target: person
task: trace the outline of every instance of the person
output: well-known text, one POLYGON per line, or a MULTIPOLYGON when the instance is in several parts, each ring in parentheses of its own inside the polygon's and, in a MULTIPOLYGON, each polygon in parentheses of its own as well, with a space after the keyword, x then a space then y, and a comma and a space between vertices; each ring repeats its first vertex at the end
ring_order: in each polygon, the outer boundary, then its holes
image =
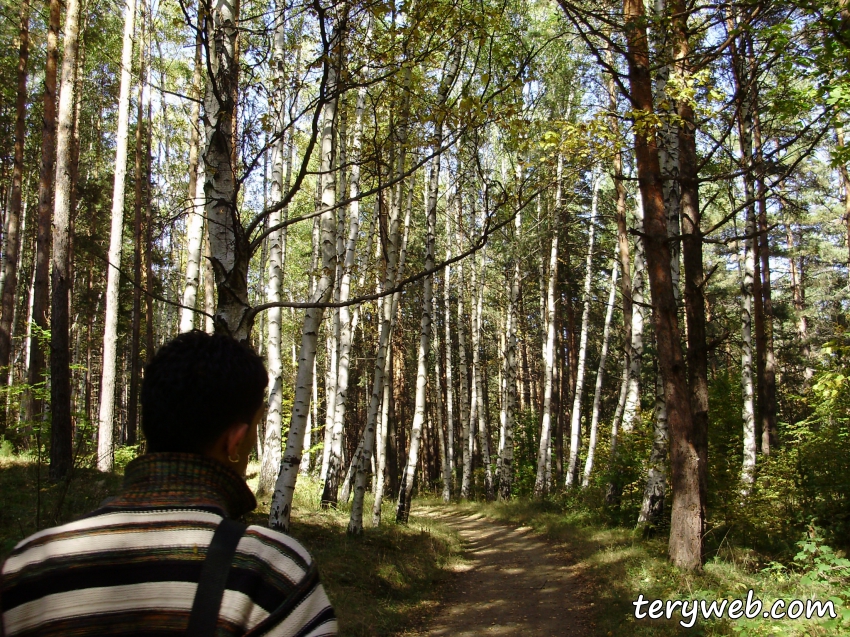
POLYGON ((257 503, 243 476, 256 441, 258 421, 263 417, 267 373, 260 357, 249 347, 229 337, 194 331, 181 334, 162 347, 146 367, 141 396, 143 430, 149 451, 126 465, 123 491, 83 519, 35 533, 18 544, 3 564, 0 585, 0 632, 4 637, 70 635, 218 635, 322 637, 337 634, 336 618, 309 553, 293 538, 265 527, 240 525, 232 521, 254 510, 257 503))

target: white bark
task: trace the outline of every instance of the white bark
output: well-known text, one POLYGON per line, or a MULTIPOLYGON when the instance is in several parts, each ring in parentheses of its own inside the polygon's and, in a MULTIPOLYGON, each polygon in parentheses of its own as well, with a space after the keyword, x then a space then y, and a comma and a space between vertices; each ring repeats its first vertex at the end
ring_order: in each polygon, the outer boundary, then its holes
MULTIPOLYGON (((744 256, 741 264, 742 324, 741 369, 743 404, 742 414, 743 424, 743 459, 741 475, 743 486, 742 491, 746 495, 754 481, 757 450, 754 401, 753 360, 753 340, 752 336, 753 316, 753 293, 755 258, 752 239, 747 238, 744 244, 744 256)), ((748 208, 746 234, 755 238, 755 218, 750 206, 748 208)))
POLYGON ((595 227, 598 205, 598 194, 601 182, 601 176, 595 176, 593 180, 590 218, 587 238, 588 244, 585 278, 583 292, 583 309, 579 343, 578 361, 573 405, 571 413, 570 446, 569 460, 565 483, 567 487, 578 483, 578 473, 579 451, 581 443, 581 409, 585 377, 587 345, 589 324, 590 301, 592 278, 592 262, 595 237, 595 227))
POLYGON ((666 480, 666 466, 669 442, 669 435, 667 409, 664 394, 662 375, 658 373, 656 377, 656 422, 653 434, 653 445, 650 454, 648 474, 638 519, 638 528, 656 524, 662 518, 665 502, 666 480))
POLYGON ((125 185, 127 162, 132 57, 136 7, 135 0, 127 0, 124 9, 124 22, 118 112, 118 125, 116 133, 116 150, 108 266, 104 331, 104 340, 99 415, 97 466, 99 470, 107 472, 113 469, 113 431, 119 298, 119 285, 122 245, 125 185))
MULTIPOLYGON (((338 360, 336 374, 336 386, 333 395, 332 441, 329 462, 336 458, 337 463, 341 457, 342 438, 348 392, 351 345, 360 310, 358 305, 352 316, 349 306, 339 308, 338 322, 339 326, 338 349, 338 360)), ((356 242, 359 233, 360 223, 359 197, 360 193, 360 153, 362 145, 363 113, 365 106, 365 86, 359 89, 355 110, 355 127, 353 135, 353 145, 352 162, 349 189, 349 197, 352 201, 349 207, 349 228, 339 290, 339 300, 343 302, 350 298, 351 276, 354 265, 356 242)), ((360 279, 361 288, 365 280, 365 267, 360 279)), ((372 238, 370 233, 368 239, 371 243, 372 238)))
MULTIPOLYGON (((385 480, 387 435, 389 416, 390 388, 389 367, 389 358, 392 353, 392 337, 396 323, 401 293, 396 291, 392 296, 392 300, 385 299, 384 306, 390 305, 390 319, 387 354, 384 368, 382 398, 379 427, 376 431, 377 437, 376 442, 381 442, 377 448, 378 460, 375 464, 379 473, 374 485, 374 496, 372 516, 373 526, 379 526, 381 519, 385 480)), ((412 209, 413 190, 411 188, 408 193, 401 246, 395 273, 396 282, 404 268, 406 259, 412 209)))
MULTIPOLYGON (((642 235, 637 235, 635 241, 635 253, 632 286, 633 309, 632 314, 632 337, 630 345, 629 370, 626 400, 622 420, 622 430, 626 433, 632 432, 640 416, 640 388, 641 362, 643 349, 645 269, 645 252, 642 235)), ((643 208, 642 199, 639 195, 636 199, 635 216, 635 228, 638 233, 643 233, 643 208)))
MULTIPOLYGON (((447 487, 449 498, 455 489, 454 424, 454 399, 451 334, 450 290, 451 276, 451 266, 447 265, 444 270, 443 294, 445 313, 444 319, 445 325, 445 353, 446 375, 446 463, 449 469, 449 481, 447 487)), ((451 215, 446 214, 446 260, 451 259, 451 215)))
POLYGON ((552 407, 553 373, 555 341, 555 291, 558 272, 558 231, 554 224, 550 251, 549 266, 549 275, 546 300, 546 334, 544 364, 544 401, 540 440, 538 452, 536 478, 534 488, 534 497, 539 498, 546 494, 550 486, 547 481, 547 477, 550 473, 550 454, 552 407))
MULTIPOLYGON (((295 384, 295 395, 286 446, 272 500, 269 517, 269 527, 288 532, 290 525, 291 506, 303 451, 304 431, 310 410, 311 392, 315 378, 315 359, 318 333, 324 310, 320 308, 306 308, 302 330, 301 345, 295 384)), ((333 292, 336 251, 336 226, 333 209, 336 202, 336 187, 334 175, 331 171, 333 164, 335 131, 334 127, 336 99, 331 99, 324 106, 321 146, 322 193, 321 198, 322 213, 320 218, 322 265, 321 273, 310 301, 317 302, 328 302, 333 292)), ((328 87, 331 94, 336 90, 336 70, 331 66, 328 71, 328 87)), ((336 31, 332 39, 336 40, 340 35, 336 31)))
MULTIPOLYGON (((514 265, 505 330, 506 339, 505 356, 505 397, 504 420, 504 442, 500 451, 501 469, 499 491, 500 499, 505 500, 510 499, 513 477, 514 439, 514 430, 517 396, 517 339, 516 335, 517 315, 517 306, 520 289, 520 263, 518 254, 514 255, 514 265)), ((518 210, 515 220, 514 243, 519 242, 521 229, 521 214, 518 210)))
POLYGON ((599 364, 597 372, 592 410, 589 443, 582 481, 583 488, 588 486, 594 463, 595 450, 598 438, 598 427, 604 372, 609 346, 610 327, 612 319, 616 295, 619 259, 615 254, 613 261, 610 287, 604 324, 599 364))
MULTIPOLYGON (((258 480, 258 494, 268 494, 272 489, 280 468, 282 413, 282 396, 281 321, 281 307, 273 307, 268 310, 266 352, 269 372, 268 403, 263 450, 258 480)), ((285 84, 285 29, 284 10, 282 6, 277 8, 279 23, 276 28, 272 64, 274 70, 276 91, 273 102, 275 110, 274 132, 277 137, 272 148, 272 175, 270 193, 270 202, 274 210, 282 199, 284 192, 284 165, 287 152, 283 137, 285 110, 285 96, 282 89, 285 84)), ((280 302, 281 297, 284 251, 282 230, 277 230, 268 235, 268 303, 280 302)), ((268 221, 270 228, 281 222, 281 212, 277 209, 269 215, 268 221)))
POLYGON ((484 289, 483 272, 483 250, 481 260, 481 274, 482 280, 479 281, 475 258, 472 263, 472 288, 475 294, 476 304, 472 314, 472 318, 473 378, 474 385, 473 390, 476 402, 475 408, 477 417, 478 440, 484 473, 484 480, 485 496, 487 500, 492 500, 494 496, 492 475, 490 459, 490 443, 487 432, 486 415, 484 405, 484 393, 485 389, 482 383, 482 364, 480 358, 484 289))
POLYGON ((468 315, 464 312, 463 262, 458 262, 457 309, 457 329, 459 364, 460 417, 462 432, 462 476, 460 497, 467 500, 470 495, 472 472, 472 455, 470 451, 470 442, 472 438, 470 430, 470 412, 466 354, 465 333, 465 320, 468 315))
POLYGON ((202 245, 204 236, 204 209, 205 205, 203 185, 205 178, 202 161, 199 164, 195 199, 191 203, 187 226, 187 255, 184 292, 183 292, 179 331, 186 332, 193 330, 195 314, 193 310, 196 306, 200 278, 202 245))

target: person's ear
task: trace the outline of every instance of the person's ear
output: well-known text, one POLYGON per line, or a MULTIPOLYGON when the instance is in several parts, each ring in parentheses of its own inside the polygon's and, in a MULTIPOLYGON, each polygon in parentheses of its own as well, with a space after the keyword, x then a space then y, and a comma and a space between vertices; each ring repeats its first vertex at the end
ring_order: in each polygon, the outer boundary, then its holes
POLYGON ((237 423, 229 428, 225 434, 225 449, 229 460, 233 463, 240 463, 239 451, 243 442, 248 434, 250 426, 246 423, 237 423))

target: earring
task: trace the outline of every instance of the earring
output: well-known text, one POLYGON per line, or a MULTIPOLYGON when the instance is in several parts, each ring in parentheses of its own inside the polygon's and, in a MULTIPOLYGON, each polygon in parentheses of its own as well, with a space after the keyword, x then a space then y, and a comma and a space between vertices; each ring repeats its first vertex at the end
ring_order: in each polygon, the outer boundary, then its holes
POLYGON ((228 455, 228 460, 232 463, 237 463, 240 461, 240 457, 237 451, 235 459, 229 456, 228 455))

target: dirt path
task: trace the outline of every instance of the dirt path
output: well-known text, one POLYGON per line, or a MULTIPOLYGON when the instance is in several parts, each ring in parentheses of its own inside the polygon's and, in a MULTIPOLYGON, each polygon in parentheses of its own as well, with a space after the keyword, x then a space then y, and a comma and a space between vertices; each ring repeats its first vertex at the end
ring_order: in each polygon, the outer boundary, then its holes
POLYGON ((417 635, 426 636, 466 636, 489 635, 535 637, 553 637, 557 636, 588 637, 592 634, 592 600, 584 581, 581 565, 570 560, 566 553, 536 536, 529 527, 515 528, 488 520, 482 516, 441 509, 419 510, 419 514, 438 519, 457 530, 465 545, 464 556, 467 562, 454 576, 442 604, 417 635))

